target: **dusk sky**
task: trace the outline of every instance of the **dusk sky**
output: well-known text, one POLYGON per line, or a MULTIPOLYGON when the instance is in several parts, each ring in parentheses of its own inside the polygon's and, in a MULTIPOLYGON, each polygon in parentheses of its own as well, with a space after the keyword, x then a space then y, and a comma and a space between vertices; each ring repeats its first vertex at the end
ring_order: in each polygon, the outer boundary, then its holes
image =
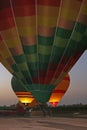
MULTIPOLYGON (((84 52, 84 53, 75 65, 71 70, 69 73, 70 75, 70 84, 69 88, 64 96, 60 102, 59 105, 66 104, 64 105, 71 104, 76 104, 80 103, 87 104, 87 51, 84 52)), ((14 104, 18 102, 18 100, 16 96, 11 87, 11 80, 12 76, 0 63, 0 105, 9 105, 14 104)))

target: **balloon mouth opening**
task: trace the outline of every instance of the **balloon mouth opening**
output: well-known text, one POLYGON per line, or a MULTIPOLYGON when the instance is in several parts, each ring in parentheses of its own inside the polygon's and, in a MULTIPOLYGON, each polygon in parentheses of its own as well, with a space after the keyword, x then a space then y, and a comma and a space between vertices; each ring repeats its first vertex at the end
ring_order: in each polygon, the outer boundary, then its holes
POLYGON ((37 101, 40 103, 44 103, 49 101, 50 96, 52 92, 50 91, 45 91, 37 90, 35 91, 36 90, 32 91, 32 93, 36 100, 37 101))
POLYGON ((53 107, 57 107, 58 103, 59 102, 50 102, 50 103, 53 107))
POLYGON ((30 90, 30 87, 29 89, 27 85, 27 90, 31 92, 34 97, 36 100, 37 101, 40 103, 44 103, 49 101, 50 95, 51 95, 53 90, 54 90, 55 86, 51 85, 43 84, 33 84, 31 88, 33 89, 30 90))

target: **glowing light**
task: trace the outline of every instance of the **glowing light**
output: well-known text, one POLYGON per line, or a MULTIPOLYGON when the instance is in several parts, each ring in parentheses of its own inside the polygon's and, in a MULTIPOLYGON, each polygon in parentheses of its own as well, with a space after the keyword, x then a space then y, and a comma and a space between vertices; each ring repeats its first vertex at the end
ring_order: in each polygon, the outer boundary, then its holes
POLYGON ((50 104, 54 107, 56 107, 58 103, 59 102, 50 102, 50 104))
POLYGON ((30 103, 34 100, 33 98, 29 99, 31 98, 19 98, 20 102, 25 104, 30 103))

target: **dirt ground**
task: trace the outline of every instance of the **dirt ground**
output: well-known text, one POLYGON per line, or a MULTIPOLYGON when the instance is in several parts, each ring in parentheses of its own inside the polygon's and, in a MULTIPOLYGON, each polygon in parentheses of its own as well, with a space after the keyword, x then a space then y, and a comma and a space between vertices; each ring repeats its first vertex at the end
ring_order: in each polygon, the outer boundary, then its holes
POLYGON ((55 117, 46 117, 38 116, 40 117, 33 116, 31 117, 0 117, 0 130, 87 130, 87 119, 79 118, 71 118, 55 117))

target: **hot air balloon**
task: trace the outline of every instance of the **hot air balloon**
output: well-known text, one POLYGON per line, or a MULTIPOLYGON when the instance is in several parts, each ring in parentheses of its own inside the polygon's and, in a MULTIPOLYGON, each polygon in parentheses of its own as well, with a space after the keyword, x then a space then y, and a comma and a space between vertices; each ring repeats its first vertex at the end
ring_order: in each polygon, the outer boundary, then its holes
MULTIPOLYGON (((40 103, 36 101, 36 100, 30 92, 27 92, 23 85, 22 85, 20 81, 19 81, 14 77, 12 77, 11 83, 13 91, 14 91, 19 100, 22 106, 23 103, 25 107, 26 104, 28 107, 32 107, 40 105, 38 104, 40 103)), ((66 75, 63 80, 62 80, 58 86, 56 86, 56 87, 53 91, 48 102, 52 104, 52 106, 56 107, 57 105, 60 101, 68 89, 70 83, 70 79, 69 75, 66 75)))
POLYGON ((47 102, 49 99, 52 92, 58 84, 62 81, 65 76, 71 69, 83 53, 87 48, 87 0, 73 0, 72 2, 69 0, 0 0, 0 55, 4 57, 5 62, 3 62, 3 65, 9 70, 11 74, 17 78, 25 87, 26 90, 32 93, 36 100, 40 102, 47 102))
POLYGON ((64 95, 67 91, 69 87, 70 82, 70 78, 69 75, 66 75, 64 78, 56 88, 55 88, 50 97, 49 102, 52 106, 56 107, 64 95))
POLYGON ((23 85, 24 84, 20 84, 22 83, 14 77, 13 77, 11 81, 11 85, 13 90, 18 98, 20 103, 23 104, 25 105, 23 106, 28 106, 34 99, 35 101, 35 99, 31 93, 31 92, 26 91, 26 90, 23 85))
POLYGON ((24 87, 22 83, 21 85, 21 82, 14 77, 12 77, 11 81, 11 85, 14 92, 18 98, 19 102, 20 105, 24 107, 26 106, 29 107, 34 107, 39 105, 39 101, 38 103, 35 98, 33 96, 31 92, 26 91, 25 87, 24 87))

